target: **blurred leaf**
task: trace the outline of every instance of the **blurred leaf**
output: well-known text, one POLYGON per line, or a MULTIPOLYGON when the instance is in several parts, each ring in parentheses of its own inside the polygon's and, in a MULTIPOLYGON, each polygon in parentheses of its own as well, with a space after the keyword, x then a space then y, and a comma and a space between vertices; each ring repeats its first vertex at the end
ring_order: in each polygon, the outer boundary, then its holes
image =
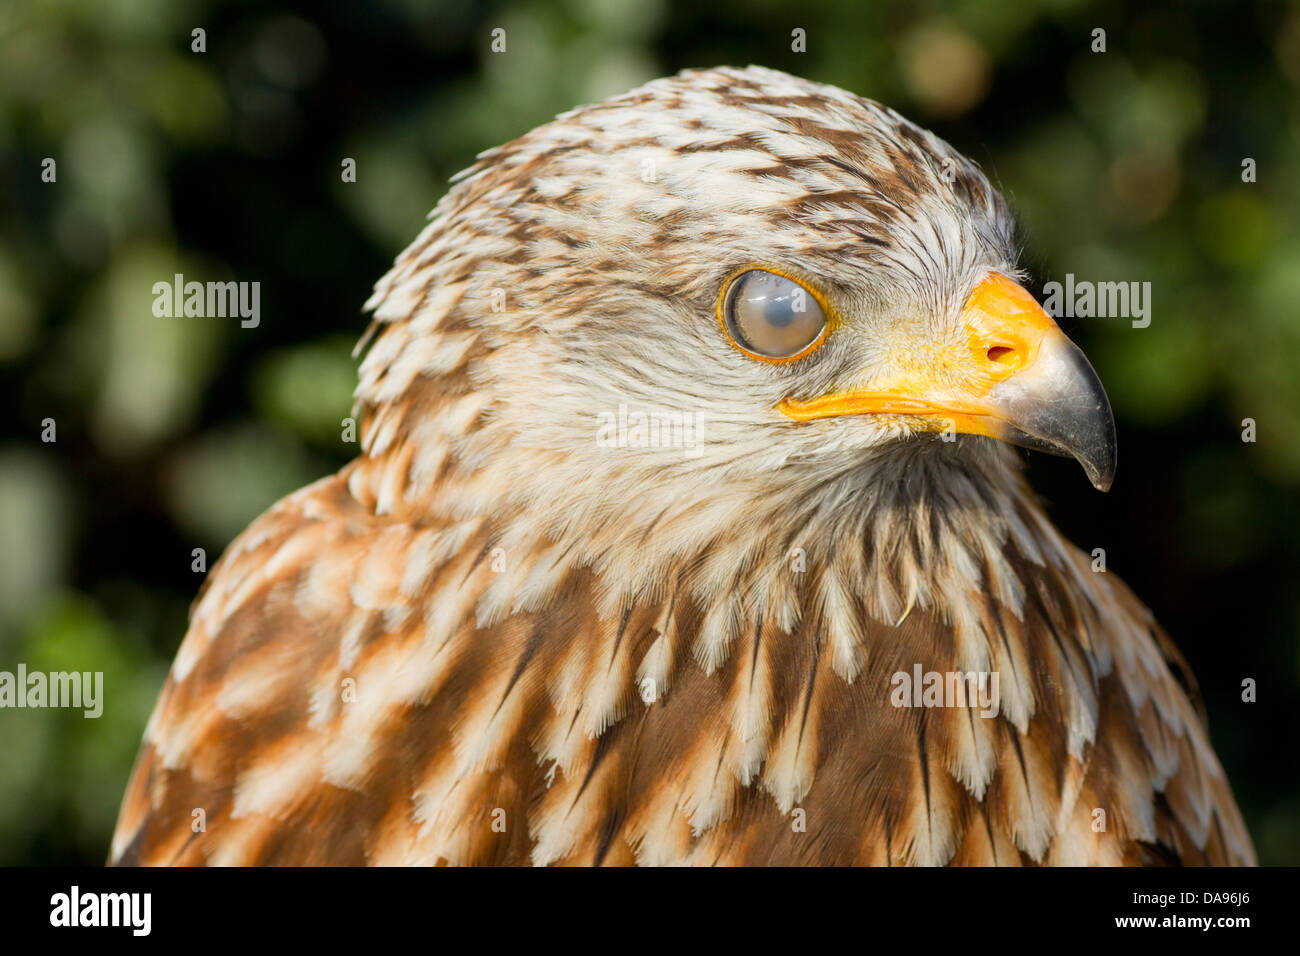
POLYGON ((169 506, 181 530, 196 537, 198 545, 222 549, 249 523, 283 496, 331 471, 326 460, 310 455, 295 438, 261 424, 245 423, 210 433, 179 451, 167 472, 166 487, 169 506))
POLYGON ((357 360, 351 356, 355 342, 350 338, 334 337, 290 349, 277 350, 258 361, 253 389, 258 410, 263 417, 293 432, 298 436, 336 451, 344 450, 340 440, 343 419, 351 415, 352 395, 357 379, 357 360))
POLYGON ((67 570, 71 542, 69 538, 76 511, 67 483, 59 472, 55 451, 48 447, 41 454, 29 448, 8 446, 0 450, 0 553, 6 557, 0 568, 0 659, 8 649, 3 637, 21 622, 32 605, 60 583, 67 570))

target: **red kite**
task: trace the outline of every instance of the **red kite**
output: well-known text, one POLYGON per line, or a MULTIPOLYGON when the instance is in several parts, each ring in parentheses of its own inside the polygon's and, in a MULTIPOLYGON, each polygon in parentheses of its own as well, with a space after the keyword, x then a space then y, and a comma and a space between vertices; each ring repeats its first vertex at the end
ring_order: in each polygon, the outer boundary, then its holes
POLYGON ((1101 490, 1116 471, 1115 433, 1107 398, 1090 364, 1019 283, 1011 214, 982 173, 947 144, 877 103, 767 69, 693 70, 568 114, 484 155, 457 182, 369 300, 375 322, 358 389, 362 453, 341 471, 281 500, 237 539, 210 575, 149 726, 118 822, 111 860, 147 864, 1253 864, 1252 845, 1209 739, 1194 683, 1180 654, 1131 591, 1058 534, 1022 478, 1014 444, 1074 456, 1101 490))

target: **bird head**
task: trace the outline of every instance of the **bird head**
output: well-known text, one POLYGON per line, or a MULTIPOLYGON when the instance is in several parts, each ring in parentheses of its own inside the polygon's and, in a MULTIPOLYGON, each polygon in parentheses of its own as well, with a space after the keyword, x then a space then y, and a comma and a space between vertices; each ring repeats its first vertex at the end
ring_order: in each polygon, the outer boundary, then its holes
POLYGON ((1013 221, 1003 200, 978 169, 938 138, 875 102, 771 70, 725 68, 684 73, 568 114, 480 157, 439 204, 431 223, 378 285, 370 304, 383 331, 364 363, 358 396, 368 409, 367 450, 373 456, 411 439, 403 476, 389 481, 421 501, 420 483, 441 482, 437 506, 459 515, 516 511, 560 542, 583 530, 590 561, 605 553, 595 538, 618 535, 624 546, 652 530, 679 556, 735 527, 878 505, 901 488, 912 501, 954 478, 968 488, 965 509, 993 508, 1014 496, 1015 444, 1075 457, 1097 488, 1109 488, 1115 468, 1115 430, 1104 391, 1087 360, 1017 281, 1013 221))

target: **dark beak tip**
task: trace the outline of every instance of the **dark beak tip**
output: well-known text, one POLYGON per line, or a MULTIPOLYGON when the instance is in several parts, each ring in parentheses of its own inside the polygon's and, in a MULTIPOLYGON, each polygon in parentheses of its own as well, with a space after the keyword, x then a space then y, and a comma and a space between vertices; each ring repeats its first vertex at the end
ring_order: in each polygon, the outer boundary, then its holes
POLYGON ((1070 451, 1083 468, 1091 484, 1100 492, 1108 492, 1112 487, 1117 468, 1117 443, 1115 429, 1109 405, 1104 399, 1098 410, 1105 424, 1103 430, 1104 434, 1095 436, 1092 441, 1086 441, 1073 446, 1070 451))
POLYGON ((1117 438, 1112 410, 1097 374, 1081 351, 1061 333, 1046 343, 1037 368, 1028 376, 1023 373, 1008 379, 995 390, 1003 415, 1004 439, 1020 446, 1073 458, 1081 465, 1094 488, 1105 493, 1111 488, 1116 470, 1117 438))
POLYGON ((1089 479, 1094 488, 1099 491, 1105 493, 1111 489, 1114 478, 1114 473, 1112 469, 1104 474, 1086 468, 1089 479))
POLYGON ((1096 436, 1092 441, 1079 443, 1068 448, 1068 452, 1080 463, 1093 487, 1102 492, 1107 492, 1112 488, 1117 466, 1117 444, 1113 421, 1108 404, 1103 404, 1099 410, 1104 417, 1106 426, 1104 436, 1096 436))
POLYGON ((1087 465, 1088 477, 1095 488, 1104 493, 1109 491, 1112 487, 1117 469, 1117 435, 1112 410, 1098 379, 1096 383, 1099 393, 1098 411, 1104 420, 1104 436, 1100 443, 1099 453, 1087 465))

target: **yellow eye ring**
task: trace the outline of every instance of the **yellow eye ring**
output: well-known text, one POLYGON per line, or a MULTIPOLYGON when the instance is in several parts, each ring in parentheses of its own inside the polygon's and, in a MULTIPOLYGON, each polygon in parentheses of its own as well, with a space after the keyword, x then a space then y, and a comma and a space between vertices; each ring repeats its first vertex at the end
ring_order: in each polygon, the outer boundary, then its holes
POLYGON ((800 277, 781 268, 755 263, 738 270, 727 277, 720 290, 716 307, 716 314, 721 329, 728 342, 739 351, 752 358, 771 364, 782 364, 802 358, 814 351, 825 341, 835 323, 835 315, 824 296, 800 277), (809 295, 818 306, 823 321, 819 332, 812 340, 789 355, 767 354, 746 346, 732 326, 733 296, 740 288, 740 281, 752 276, 758 277, 763 275, 779 277, 797 286, 809 295))

